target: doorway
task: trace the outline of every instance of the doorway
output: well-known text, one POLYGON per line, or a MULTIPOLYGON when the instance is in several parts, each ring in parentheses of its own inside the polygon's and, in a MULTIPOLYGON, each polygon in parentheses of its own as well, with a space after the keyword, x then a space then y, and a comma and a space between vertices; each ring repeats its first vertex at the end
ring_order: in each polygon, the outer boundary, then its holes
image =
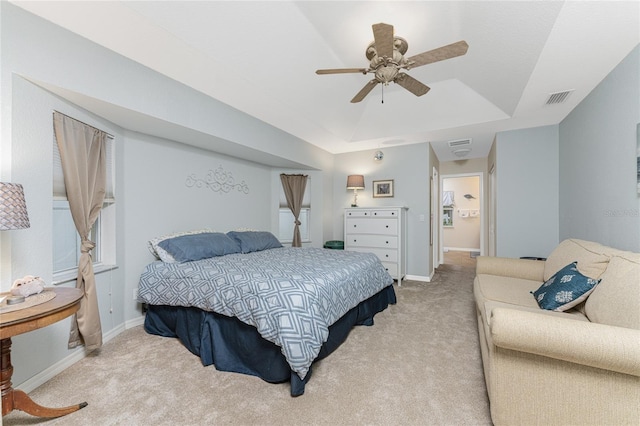
POLYGON ((440 218, 438 222, 439 234, 439 249, 440 263, 468 263, 467 258, 475 262, 475 257, 484 254, 484 232, 485 224, 483 184, 483 172, 458 174, 442 175, 440 189, 440 206, 438 211, 440 218))

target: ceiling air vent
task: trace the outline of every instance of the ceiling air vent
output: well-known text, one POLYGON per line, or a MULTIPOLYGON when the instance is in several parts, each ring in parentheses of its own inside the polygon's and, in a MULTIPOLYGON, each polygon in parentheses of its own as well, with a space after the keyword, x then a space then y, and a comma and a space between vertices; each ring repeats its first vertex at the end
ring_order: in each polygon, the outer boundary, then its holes
POLYGON ((563 103, 569 96, 573 91, 574 90, 568 90, 566 91, 558 92, 550 94, 546 102, 546 105, 550 105, 563 103))
POLYGON ((458 148, 468 146, 471 144, 472 139, 463 139, 459 140, 449 141, 448 144, 450 148, 458 148))

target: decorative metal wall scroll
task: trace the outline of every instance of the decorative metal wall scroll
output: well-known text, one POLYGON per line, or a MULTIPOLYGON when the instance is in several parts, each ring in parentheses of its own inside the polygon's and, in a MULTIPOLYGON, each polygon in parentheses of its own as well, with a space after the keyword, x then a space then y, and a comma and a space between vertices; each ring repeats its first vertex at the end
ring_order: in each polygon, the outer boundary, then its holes
POLYGON ((185 184, 188 187, 198 187, 196 188, 206 187, 215 192, 222 193, 228 193, 234 190, 245 194, 249 194, 249 186, 243 181, 240 183, 236 183, 231 172, 225 171, 221 164, 217 169, 208 171, 204 178, 198 178, 195 173, 188 175, 185 184))

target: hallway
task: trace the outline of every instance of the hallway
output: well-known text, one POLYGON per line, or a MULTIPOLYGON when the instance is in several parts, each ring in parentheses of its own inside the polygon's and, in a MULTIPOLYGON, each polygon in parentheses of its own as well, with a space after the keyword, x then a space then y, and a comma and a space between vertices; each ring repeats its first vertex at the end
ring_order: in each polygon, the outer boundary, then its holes
POLYGON ((471 268, 475 271, 476 263, 476 257, 471 257, 470 252, 464 251, 451 251, 451 250, 444 253, 444 263, 437 268, 439 269, 445 267, 450 269, 453 267, 467 268, 471 268))

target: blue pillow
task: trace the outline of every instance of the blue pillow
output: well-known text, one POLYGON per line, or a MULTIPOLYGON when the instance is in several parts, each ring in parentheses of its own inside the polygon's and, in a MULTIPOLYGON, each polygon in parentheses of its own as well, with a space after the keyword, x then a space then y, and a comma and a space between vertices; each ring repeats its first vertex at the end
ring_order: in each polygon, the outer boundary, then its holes
POLYGON ((283 247, 279 241, 272 233, 264 231, 247 231, 243 232, 235 231, 231 231, 226 234, 234 239, 239 243, 242 253, 247 253, 269 249, 283 247))
POLYGON ((201 233, 199 234, 184 235, 164 240, 158 244, 161 248, 165 250, 179 262, 185 262, 198 260, 240 252, 240 246, 235 240, 223 233, 201 233))
POLYGON ((577 305, 586 299, 600 281, 585 276, 577 270, 577 262, 573 262, 560 270, 535 291, 531 292, 537 300, 539 306, 543 309, 562 312, 567 310, 577 305))

